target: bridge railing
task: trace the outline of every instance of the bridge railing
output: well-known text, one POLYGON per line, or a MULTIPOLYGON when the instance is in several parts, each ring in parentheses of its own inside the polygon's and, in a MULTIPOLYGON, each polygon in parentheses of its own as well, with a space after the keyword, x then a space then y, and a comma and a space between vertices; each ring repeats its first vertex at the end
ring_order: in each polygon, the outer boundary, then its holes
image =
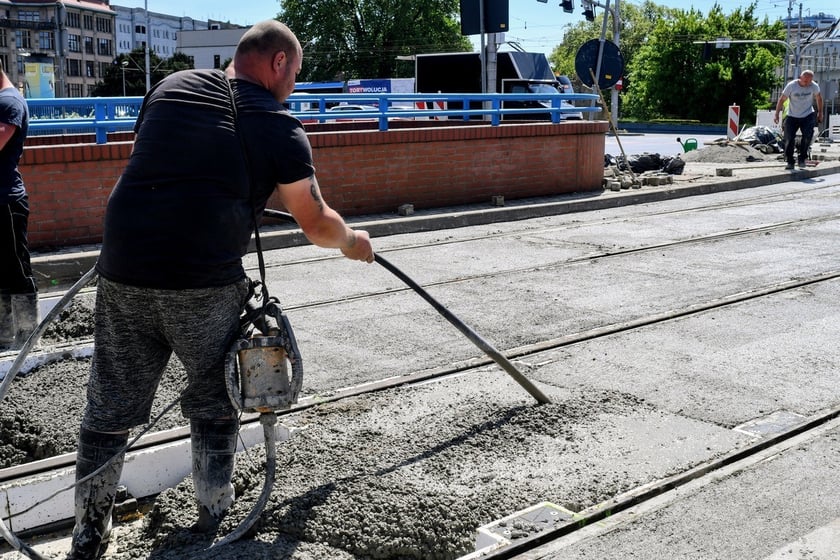
MULTIPOLYGON (((290 95, 286 103, 292 114, 305 122, 321 122, 355 120, 378 121, 379 131, 387 131, 390 120, 419 119, 485 120, 492 126, 498 126, 505 119, 535 118, 557 123, 570 118, 582 118, 585 113, 596 113, 602 110, 593 103, 599 98, 593 94, 329 94, 297 94, 290 95), (359 106, 356 110, 339 110, 343 106, 359 106), (575 101, 584 101, 586 106, 574 106, 575 101)), ((95 97, 86 98, 27 99, 30 116, 29 130, 31 135, 95 133, 97 144, 107 143, 107 133, 133 130, 143 97, 95 97)))
POLYGON ((97 143, 102 144, 107 142, 107 132, 128 131, 133 130, 143 97, 90 97, 79 98, 27 99, 30 116, 29 131, 32 135, 55 134, 70 134, 95 133, 97 143))

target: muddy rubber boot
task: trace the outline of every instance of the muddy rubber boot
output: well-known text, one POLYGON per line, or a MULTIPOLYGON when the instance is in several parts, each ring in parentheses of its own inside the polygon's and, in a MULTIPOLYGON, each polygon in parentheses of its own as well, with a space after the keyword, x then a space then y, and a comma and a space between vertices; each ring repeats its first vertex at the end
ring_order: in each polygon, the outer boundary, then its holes
POLYGON ((198 521, 190 528, 194 532, 205 533, 215 531, 224 515, 233 503, 235 496, 232 480, 234 469, 234 462, 239 426, 238 418, 209 420, 191 419, 192 476, 198 505, 198 521))
POLYGON ((0 352, 11 350, 14 345, 16 331, 11 301, 12 295, 0 294, 0 352))
POLYGON ((82 428, 80 433, 76 467, 76 478, 77 482, 103 465, 118 453, 120 455, 110 465, 87 481, 77 485, 75 492, 75 525, 72 537, 72 546, 66 560, 95 560, 101 557, 107 548, 110 535, 114 502, 124 460, 124 448, 128 440, 128 434, 110 434, 92 431, 82 428))
POLYGON ((18 349, 22 348, 30 336, 38 326, 40 322, 38 299, 37 293, 31 294, 12 294, 11 301, 12 314, 15 326, 15 335, 14 348, 18 349))

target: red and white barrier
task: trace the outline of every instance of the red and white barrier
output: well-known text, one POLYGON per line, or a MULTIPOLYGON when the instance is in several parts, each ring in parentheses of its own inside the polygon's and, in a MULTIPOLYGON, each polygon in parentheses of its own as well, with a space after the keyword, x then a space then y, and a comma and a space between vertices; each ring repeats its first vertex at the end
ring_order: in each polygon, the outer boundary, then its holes
POLYGON ((730 140, 732 140, 739 135, 739 123, 740 107, 736 105, 729 106, 728 115, 727 138, 730 140))

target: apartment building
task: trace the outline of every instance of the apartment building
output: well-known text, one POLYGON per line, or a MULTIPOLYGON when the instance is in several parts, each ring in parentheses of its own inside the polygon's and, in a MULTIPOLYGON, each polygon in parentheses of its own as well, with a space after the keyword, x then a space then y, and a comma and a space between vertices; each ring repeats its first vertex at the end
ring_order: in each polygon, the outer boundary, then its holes
POLYGON ((106 0, 68 0, 47 2, 42 0, 0 0, 0 60, 10 78, 27 97, 82 97, 88 95, 114 57, 114 25, 115 13, 106 0))
POLYGON ((198 31, 240 29, 240 26, 214 20, 202 21, 187 17, 182 17, 153 12, 147 12, 142 8, 132 8, 112 5, 116 14, 115 41, 117 54, 128 53, 138 48, 145 48, 148 41, 150 50, 161 58, 168 58, 178 51, 180 33, 198 31))

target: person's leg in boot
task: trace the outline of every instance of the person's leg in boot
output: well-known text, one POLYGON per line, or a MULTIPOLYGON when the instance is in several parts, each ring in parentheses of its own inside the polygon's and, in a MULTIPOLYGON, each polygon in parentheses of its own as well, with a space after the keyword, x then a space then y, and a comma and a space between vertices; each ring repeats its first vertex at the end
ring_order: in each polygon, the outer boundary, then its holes
POLYGON ((811 113, 810 115, 802 119, 802 132, 798 155, 798 166, 802 169, 806 168, 806 161, 808 158, 813 137, 814 129, 816 125, 816 113, 811 113))
POLYGON ((192 475, 198 506, 198 521, 191 529, 196 532, 208 532, 215 531, 224 515, 233 503, 235 496, 232 480, 234 469, 234 459, 238 436, 239 422, 237 418, 208 420, 202 419, 191 419, 192 475))
POLYGON ((122 470, 125 449, 128 439, 128 433, 117 434, 97 432, 82 428, 80 433, 76 467, 75 514, 75 525, 72 536, 72 544, 67 560, 94 560, 100 558, 107 548, 110 535, 112 515, 116 491, 122 470), (109 462, 108 466, 85 482, 77 483, 109 462))
POLYGON ((793 117, 787 116, 783 123, 785 149, 784 151, 786 163, 786 169, 790 170, 794 169, 794 154, 796 139, 797 124, 793 117))
POLYGON ((21 349, 27 341, 29 337, 36 329, 40 322, 40 317, 37 293, 29 293, 27 294, 15 294, 11 296, 11 304, 15 326, 15 334, 14 349, 21 349))

